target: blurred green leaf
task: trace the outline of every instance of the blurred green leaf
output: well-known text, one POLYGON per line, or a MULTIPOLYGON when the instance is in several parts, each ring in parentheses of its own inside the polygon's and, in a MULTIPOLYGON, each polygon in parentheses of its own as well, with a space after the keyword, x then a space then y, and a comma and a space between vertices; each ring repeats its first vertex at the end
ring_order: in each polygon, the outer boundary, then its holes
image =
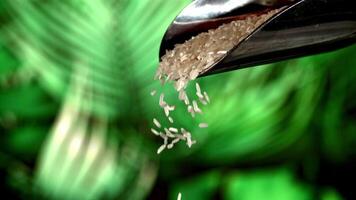
POLYGON ((213 195, 217 192, 215 191, 217 190, 221 180, 221 176, 219 172, 217 171, 214 171, 203 174, 197 175, 197 176, 182 180, 178 180, 173 183, 173 188, 171 192, 170 193, 170 199, 175 200, 173 199, 177 199, 177 196, 179 192, 182 194, 182 199, 187 200, 203 200, 214 199, 213 195))
POLYGON ((262 199, 279 200, 306 200, 313 199, 312 196, 311 188, 305 185, 299 183, 295 180, 291 171, 281 168, 283 169, 271 170, 267 170, 252 172, 238 172, 232 175, 225 180, 227 185, 225 193, 225 199, 228 200, 258 200, 262 199))

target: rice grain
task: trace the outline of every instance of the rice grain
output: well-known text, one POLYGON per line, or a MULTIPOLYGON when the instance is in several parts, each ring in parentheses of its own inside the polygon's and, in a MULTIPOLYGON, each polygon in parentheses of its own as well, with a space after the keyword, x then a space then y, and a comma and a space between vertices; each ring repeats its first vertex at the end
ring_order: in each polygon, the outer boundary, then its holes
POLYGON ((159 101, 159 105, 162 107, 166 106, 166 103, 164 101, 164 95, 165 94, 161 93, 159 101))
POLYGON ((157 154, 160 154, 166 147, 166 145, 164 144, 160 146, 157 151, 157 154))
POLYGON ((167 118, 168 116, 169 118, 169 112, 170 112, 168 107, 166 105, 164 108, 164 112, 167 118))
POLYGON ((197 102, 194 100, 193 102, 193 106, 194 112, 201 113, 202 113, 202 111, 198 106, 197 102))
POLYGON ((174 134, 173 134, 166 128, 164 128, 166 135, 171 138, 175 138, 174 134))
POLYGON ((175 133, 178 133, 178 129, 173 127, 170 127, 168 130, 175 133))
POLYGON ((156 90, 152 90, 154 91, 151 91, 150 95, 153 96, 156 94, 156 90))
POLYGON ((158 136, 159 134, 159 132, 152 128, 151 127, 151 131, 153 134, 158 136))
POLYGON ((181 196, 182 196, 180 192, 179 193, 177 199, 177 200, 181 200, 181 196))
POLYGON ((208 126, 208 124, 206 123, 200 123, 199 126, 201 128, 207 128, 208 126))
POLYGON ((196 85, 196 92, 200 94, 201 94, 201 89, 199 84, 197 82, 196 85))
POLYGON ((161 124, 159 122, 155 117, 153 120, 153 121, 155 125, 159 128, 161 128, 161 124))
POLYGON ((203 93, 205 98, 208 103, 210 103, 210 99, 207 93, 207 92, 204 91, 203 93))

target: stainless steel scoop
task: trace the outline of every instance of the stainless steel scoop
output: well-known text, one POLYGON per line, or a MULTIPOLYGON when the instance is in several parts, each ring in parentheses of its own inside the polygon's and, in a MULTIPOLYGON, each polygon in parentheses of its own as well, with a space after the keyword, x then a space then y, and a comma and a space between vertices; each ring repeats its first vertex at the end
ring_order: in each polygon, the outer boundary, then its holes
POLYGON ((201 76, 269 63, 275 62, 286 59, 316 54, 341 48, 356 43, 356 0, 196 0, 183 9, 169 27, 162 40, 160 51, 160 58, 165 54, 166 50, 172 50, 175 44, 184 42, 193 36, 237 19, 243 19, 250 15, 259 15, 275 8, 286 7, 275 16, 268 20, 245 39, 226 54, 222 59, 218 61, 207 71, 201 76))

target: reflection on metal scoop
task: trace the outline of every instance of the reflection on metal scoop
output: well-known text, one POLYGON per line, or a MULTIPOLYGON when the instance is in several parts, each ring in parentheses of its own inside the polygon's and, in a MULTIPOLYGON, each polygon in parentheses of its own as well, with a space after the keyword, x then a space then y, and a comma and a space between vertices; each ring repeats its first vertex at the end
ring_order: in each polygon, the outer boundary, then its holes
POLYGON ((186 7, 176 18, 168 29, 161 43, 160 58, 165 54, 165 51, 173 49, 175 44, 182 43, 194 36, 206 31, 216 28, 224 23, 228 23, 235 20, 244 19, 249 16, 254 15, 259 15, 273 9, 287 6, 280 13, 268 20, 245 39, 226 54, 224 58, 215 63, 208 71, 200 75, 205 75, 269 63, 291 58, 309 55, 337 49, 352 44, 356 41, 356 1, 350 0, 240 0, 196 0, 186 7))

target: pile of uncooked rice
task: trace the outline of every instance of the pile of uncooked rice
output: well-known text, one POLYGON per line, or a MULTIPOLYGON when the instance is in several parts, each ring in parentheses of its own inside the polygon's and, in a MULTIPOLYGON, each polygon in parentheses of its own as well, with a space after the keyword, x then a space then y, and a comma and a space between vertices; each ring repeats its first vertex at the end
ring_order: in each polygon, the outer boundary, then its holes
MULTIPOLYGON (((243 20, 239 20, 224 24, 219 27, 200 34, 194 37, 182 44, 176 44, 174 49, 166 52, 159 65, 155 78, 161 81, 162 85, 168 82, 174 82, 175 89, 179 93, 178 97, 186 106, 188 113, 194 118, 196 114, 202 114, 201 105, 206 105, 211 102, 206 91, 202 91, 198 83, 196 83, 196 93, 197 99, 194 100, 187 95, 186 90, 189 82, 196 79, 200 75, 212 67, 214 63, 223 58, 226 54, 230 50, 244 39, 266 21, 280 11, 280 9, 276 9, 262 15, 252 15, 243 20)), ((160 153, 165 149, 171 149, 179 141, 185 141, 189 149, 196 141, 191 138, 191 133, 183 128, 174 128, 176 127, 163 128, 157 119, 152 119, 156 127, 151 129, 152 133, 162 138, 164 142, 158 149, 156 153, 160 153), (165 131, 160 131, 156 129, 162 129, 165 131)), ((175 106, 169 104, 165 101, 163 92, 159 98, 159 105, 163 110, 169 122, 173 124, 174 120, 169 113, 175 110, 175 106)), ((200 123, 199 128, 208 128, 208 123, 200 123)), ((157 91, 152 91, 150 95, 154 96, 157 91)))

